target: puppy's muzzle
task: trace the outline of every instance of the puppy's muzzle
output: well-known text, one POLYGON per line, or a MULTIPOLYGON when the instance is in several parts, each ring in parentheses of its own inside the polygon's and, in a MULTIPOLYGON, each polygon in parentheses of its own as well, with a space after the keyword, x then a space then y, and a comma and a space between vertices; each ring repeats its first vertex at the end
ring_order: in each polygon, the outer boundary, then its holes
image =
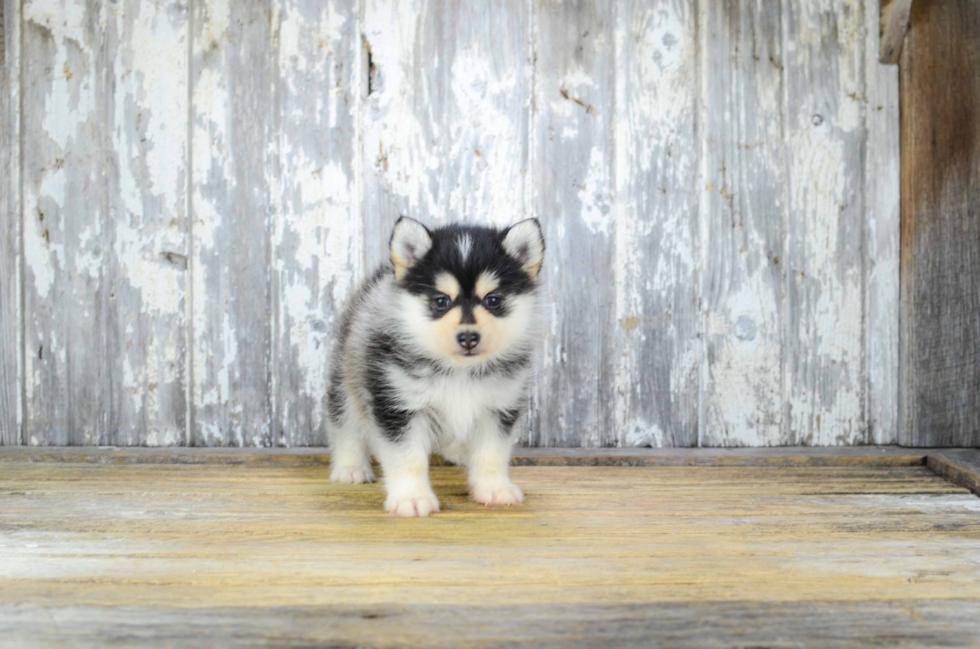
POLYGON ((464 350, 469 351, 476 347, 480 340, 480 334, 474 331, 462 331, 457 336, 457 342, 464 350))

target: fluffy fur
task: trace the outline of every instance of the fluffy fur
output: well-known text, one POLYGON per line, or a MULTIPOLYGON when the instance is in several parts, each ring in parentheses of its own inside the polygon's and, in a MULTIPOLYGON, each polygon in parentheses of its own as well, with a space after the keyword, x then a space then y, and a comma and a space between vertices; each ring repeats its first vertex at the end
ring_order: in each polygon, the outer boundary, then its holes
POLYGON ((523 413, 532 371, 532 354, 540 335, 539 292, 544 243, 539 223, 532 218, 503 230, 459 225, 430 230, 417 221, 403 217, 395 224, 390 242, 391 264, 381 267, 352 298, 345 314, 333 360, 328 400, 332 435, 332 481, 358 483, 374 481, 370 455, 375 455, 382 468, 386 492, 385 509, 400 516, 424 516, 440 510, 428 478, 428 458, 433 451, 467 468, 471 498, 486 505, 507 505, 523 503, 523 491, 509 479, 508 469, 514 424, 523 413))

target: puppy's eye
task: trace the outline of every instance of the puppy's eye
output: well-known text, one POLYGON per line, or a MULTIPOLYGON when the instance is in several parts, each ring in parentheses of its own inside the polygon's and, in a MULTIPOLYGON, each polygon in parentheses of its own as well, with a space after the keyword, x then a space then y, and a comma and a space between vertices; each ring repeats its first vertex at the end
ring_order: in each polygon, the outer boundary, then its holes
POLYGON ((495 294, 489 294, 484 298, 483 303, 486 308, 490 310, 494 310, 500 307, 502 303, 502 299, 499 295, 495 294))
POLYGON ((433 309, 440 312, 445 311, 449 309, 452 303, 449 297, 445 295, 441 295, 434 298, 431 303, 433 309))

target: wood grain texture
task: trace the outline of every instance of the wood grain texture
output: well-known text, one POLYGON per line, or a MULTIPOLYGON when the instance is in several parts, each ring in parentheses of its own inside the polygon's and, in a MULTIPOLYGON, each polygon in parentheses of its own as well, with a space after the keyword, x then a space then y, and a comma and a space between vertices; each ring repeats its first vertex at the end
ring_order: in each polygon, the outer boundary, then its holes
POLYGON ((358 150, 355 125, 358 102, 357 75, 361 75, 361 46, 356 1, 324 3, 314 0, 289 0, 275 7, 277 65, 275 115, 277 133, 271 146, 279 167, 270 181, 274 201, 278 201, 273 234, 274 255, 272 301, 274 312, 274 443, 295 446, 326 445, 327 350, 332 347, 332 333, 338 329, 343 303, 363 273, 361 268, 360 199, 355 182, 358 150))
POLYGON ((929 453, 926 464, 933 472, 956 485, 969 489, 973 493, 980 496, 980 450, 970 449, 947 449, 929 453))
POLYGON ((22 3, 24 77, 32 80, 24 89, 21 125, 25 145, 22 151, 24 283, 25 326, 24 375, 26 396, 25 441, 34 444, 103 444, 108 441, 107 426, 110 398, 107 365, 107 335, 110 289, 106 269, 109 257, 108 191, 106 162, 108 143, 107 5, 70 1, 56 8, 40 0, 22 3))
POLYGON ((197 631, 214 646, 249 638, 258 643, 298 642, 428 646, 583 642, 664 638, 699 646, 713 636, 726 646, 749 638, 770 639, 779 628, 805 646, 854 645, 889 635, 886 644, 952 645, 977 631, 976 607, 980 604, 980 573, 975 558, 980 546, 980 500, 923 467, 724 467, 702 468, 515 467, 511 472, 529 495, 526 506, 494 509, 468 503, 462 469, 434 468, 434 485, 444 504, 443 512, 426 520, 399 520, 382 512, 380 487, 329 484, 325 466, 133 465, 5 463, 0 478, 0 540, 6 547, 0 569, 0 627, 9 637, 46 637, 83 642, 174 642, 197 631), (515 618, 497 613, 523 609, 515 618), (181 615, 188 622, 163 625, 181 615))
POLYGON ((276 608, 236 607, 188 609, 72 607, 64 608, 0 605, 0 632, 15 645, 58 644, 70 630, 72 647, 100 648, 111 642, 138 642, 143 647, 215 647, 347 646, 478 647, 521 646, 577 648, 609 646, 642 648, 652 646, 687 647, 744 646, 781 647, 789 637, 797 645, 836 648, 885 647, 900 643, 902 647, 974 646, 980 627, 976 614, 976 599, 930 599, 895 602, 701 602, 625 604, 547 605, 432 606, 407 604, 280 607, 276 608), (43 626, 36 623, 39 618, 49 621, 43 626))
POLYGON ((388 259, 388 243, 392 226, 399 215, 408 215, 435 226, 457 221, 503 225, 525 218, 528 210, 525 198, 526 173, 529 162, 529 124, 531 69, 528 43, 530 14, 526 3, 464 3, 435 0, 412 3, 366 0, 363 7, 364 91, 362 148, 364 253, 368 270, 388 259))
POLYGON ((865 55, 865 119, 866 139, 864 163, 865 293, 864 333, 868 397, 867 413, 868 441, 875 444, 892 444, 898 442, 899 330, 898 314, 900 299, 899 263, 900 254, 899 83, 897 67, 878 64, 875 47, 877 0, 866 0, 865 5, 866 34, 865 55))
MULTIPOLYGON (((704 99, 697 83, 700 34, 697 4, 686 0, 616 3, 614 127, 615 220, 612 263, 615 282, 615 323, 598 320, 592 325, 612 329, 614 334, 613 393, 599 392, 599 398, 612 400, 615 428, 601 440, 627 446, 693 446, 698 444, 701 349, 701 330, 698 298, 699 196, 696 190, 699 174, 698 104, 704 99)), ((600 296, 610 292, 603 275, 590 268, 589 273, 600 296)), ((563 261, 563 272, 578 266, 572 260, 563 261)), ((596 308, 608 309, 601 301, 596 308)))
POLYGON ((0 445, 22 444, 23 397, 22 354, 23 345, 21 287, 20 184, 20 102, 21 98, 20 75, 20 2, 16 0, 1 0, 0 5, 0 322, 0 433, 0 445))
POLYGON ((937 2, 924 0, 913 3, 911 25, 901 60, 902 206, 901 261, 901 444, 980 446, 980 272, 980 94, 980 4, 964 1, 937 2))
POLYGON ((191 441, 195 445, 267 446, 273 443, 272 328, 272 250, 271 231, 275 208, 271 188, 276 169, 269 149, 274 145, 274 81, 279 73, 272 47, 275 35, 270 0, 235 1, 215 0, 194 2, 192 65, 192 247, 190 270, 193 279, 191 441))
POLYGON ((122 0, 107 5, 106 47, 111 84, 108 89, 106 125, 110 150, 105 182, 108 189, 105 278, 108 294, 106 319, 107 333, 105 367, 109 398, 105 437, 110 444, 166 446, 186 444, 187 403, 186 322, 189 244, 187 239, 188 133, 188 18, 185 0, 122 0))
POLYGON ((612 169, 614 150, 615 10, 616 2, 582 2, 560 3, 536 2, 533 34, 535 67, 532 175, 534 212, 543 226, 547 248, 542 272, 546 279, 547 334, 544 342, 543 367, 532 400, 531 445, 612 446, 619 440, 619 431, 609 424, 615 421, 616 348, 614 243, 616 238, 615 187, 612 169))
POLYGON ((785 444, 861 444, 868 437, 865 416, 867 389, 864 368, 864 208, 864 122, 863 118, 865 23, 863 6, 842 0, 783 3, 783 37, 786 43, 784 65, 788 170, 787 276, 786 371, 788 429, 785 444))
MULTIPOLYGON (((24 202, 5 224, 4 268, 24 266, 23 277, 3 273, 3 309, 17 310, 23 292, 25 332, 3 326, 1 419, 10 420, 23 392, 24 442, 35 444, 317 445, 326 441, 322 398, 330 344, 347 293, 385 256, 390 227, 400 213, 437 225, 456 220, 500 225, 537 215, 545 226, 548 333, 523 445, 653 446, 893 443, 898 439, 898 173, 896 72, 878 64, 877 0, 711 2, 704 0, 485 3, 308 0, 67 2, 24 0, 25 91, 7 117, 24 121, 24 202)), ((0 432, 0 444, 21 439, 16 432, 0 432)))
POLYGON ((701 199, 702 265, 700 292, 705 341, 703 407, 700 442, 706 446, 775 446, 786 440, 784 353, 786 306, 787 175, 784 136, 783 40, 781 12, 769 2, 702 2, 702 82, 703 94, 700 141, 702 149, 701 199))
MULTIPOLYGON (((894 65, 899 63, 901 54, 909 24, 912 0, 880 0, 880 13, 878 20, 880 39, 878 51, 880 63, 894 65)), ((870 35, 875 32, 869 32, 870 35)))

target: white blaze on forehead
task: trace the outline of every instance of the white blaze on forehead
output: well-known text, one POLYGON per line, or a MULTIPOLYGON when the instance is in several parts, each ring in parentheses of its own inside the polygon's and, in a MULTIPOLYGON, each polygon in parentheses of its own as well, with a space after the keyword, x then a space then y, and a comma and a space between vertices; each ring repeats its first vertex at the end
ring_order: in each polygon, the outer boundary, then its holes
POLYGON ((491 271, 484 271, 479 276, 475 285, 475 294, 482 299, 488 294, 495 290, 499 285, 499 280, 496 274, 491 271))
POLYGON ((462 260, 465 262, 467 259, 472 247, 472 240, 469 234, 463 234, 458 237, 457 242, 457 246, 460 252, 462 260))
POLYGON ((435 288, 439 291, 445 294, 454 300, 459 295, 460 289, 460 285, 457 279, 451 274, 447 272, 443 272, 435 277, 435 288))

